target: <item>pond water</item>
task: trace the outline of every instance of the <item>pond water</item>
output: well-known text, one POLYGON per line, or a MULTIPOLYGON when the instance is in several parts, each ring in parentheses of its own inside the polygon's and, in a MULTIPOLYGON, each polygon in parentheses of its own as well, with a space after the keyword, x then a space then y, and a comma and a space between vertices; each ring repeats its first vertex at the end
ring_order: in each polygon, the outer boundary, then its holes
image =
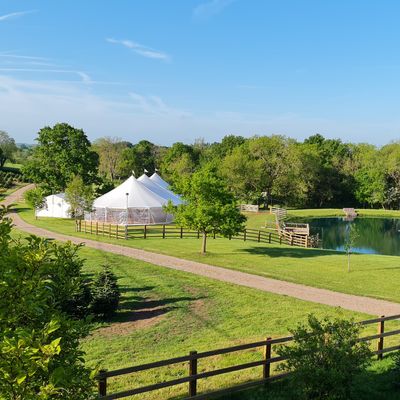
POLYGON ((311 234, 318 234, 322 240, 322 248, 344 251, 344 244, 348 234, 349 224, 355 224, 359 235, 355 243, 353 250, 355 252, 370 254, 400 255, 400 219, 380 218, 357 218, 352 221, 346 221, 342 218, 314 218, 316 219, 303 220, 298 222, 306 222, 310 224, 311 234))

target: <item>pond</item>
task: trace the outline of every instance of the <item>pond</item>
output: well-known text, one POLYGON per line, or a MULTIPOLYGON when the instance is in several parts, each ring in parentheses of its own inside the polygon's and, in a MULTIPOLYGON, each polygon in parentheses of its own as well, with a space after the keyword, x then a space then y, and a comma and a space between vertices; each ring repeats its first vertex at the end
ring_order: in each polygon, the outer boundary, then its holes
POLYGON ((354 252, 370 254, 395 255, 400 255, 400 219, 380 218, 357 218, 353 221, 346 221, 342 218, 319 218, 304 220, 296 220, 296 222, 306 222, 310 224, 311 234, 319 234, 322 244, 321 248, 344 251, 344 246, 350 224, 354 224, 357 229, 359 237, 355 240, 354 252))

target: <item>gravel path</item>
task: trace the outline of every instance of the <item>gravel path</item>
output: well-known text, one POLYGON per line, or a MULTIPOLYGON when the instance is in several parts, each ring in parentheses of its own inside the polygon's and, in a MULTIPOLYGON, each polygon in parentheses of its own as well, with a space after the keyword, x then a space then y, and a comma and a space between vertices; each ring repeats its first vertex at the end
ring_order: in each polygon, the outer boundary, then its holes
MULTIPOLYGON (((98 242, 94 240, 74 237, 56 233, 31 225, 22 220, 16 213, 12 213, 12 218, 16 227, 28 233, 51 238, 61 241, 70 241, 74 243, 83 243, 88 247, 129 257, 172 269, 183 271, 221 281, 257 289, 268 292, 293 297, 304 300, 373 315, 389 315, 400 314, 400 304, 387 301, 341 293, 307 286, 263 277, 242 272, 183 259, 119 245, 98 242)), ((25 187, 11 194, 4 203, 16 202, 29 187, 25 187)))

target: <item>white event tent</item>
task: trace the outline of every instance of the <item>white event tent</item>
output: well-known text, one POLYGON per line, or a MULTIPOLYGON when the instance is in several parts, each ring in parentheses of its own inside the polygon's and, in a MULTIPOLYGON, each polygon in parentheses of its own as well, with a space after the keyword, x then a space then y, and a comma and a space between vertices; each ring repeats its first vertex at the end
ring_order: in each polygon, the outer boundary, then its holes
POLYGON ((183 203, 180 197, 171 191, 156 183, 155 182, 155 181, 150 179, 146 174, 144 174, 136 180, 140 182, 153 192, 160 196, 168 201, 172 201, 173 205, 178 205, 183 203))
POLYGON ((42 217, 65 218, 70 218, 69 211, 70 205, 65 199, 65 193, 60 193, 56 194, 50 195, 45 198, 45 203, 43 207, 39 209, 35 210, 35 215, 38 217, 42 217))
POLYGON ((167 204, 168 200, 151 190, 133 176, 131 176, 119 186, 107 193, 96 199, 93 204, 94 211, 85 215, 86 220, 118 224, 119 225, 136 225, 163 224, 172 222, 172 215, 165 213, 162 207, 167 204))
POLYGON ((152 176, 149 179, 163 188, 168 190, 170 186, 167 182, 162 179, 155 171, 152 176))

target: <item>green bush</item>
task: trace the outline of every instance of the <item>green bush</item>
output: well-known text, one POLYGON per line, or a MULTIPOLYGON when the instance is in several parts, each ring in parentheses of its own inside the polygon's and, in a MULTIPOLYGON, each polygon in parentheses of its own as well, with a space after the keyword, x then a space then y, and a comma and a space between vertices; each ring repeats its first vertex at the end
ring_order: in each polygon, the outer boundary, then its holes
POLYGON ((109 317, 115 312, 118 307, 120 297, 120 293, 117 282, 117 278, 109 266, 105 265, 100 273, 95 278, 92 284, 92 299, 91 310, 93 314, 102 317, 109 317))
POLYGON ((82 262, 77 255, 78 247, 71 244, 60 244, 33 236, 23 239, 13 239, 11 236, 12 222, 4 216, 5 210, 0 209, 0 385, 0 398, 5 400, 14 399, 32 399, 87 400, 93 398, 93 372, 83 364, 84 354, 79 347, 80 339, 90 332, 87 322, 70 318, 64 311, 66 305, 73 297, 81 282, 80 274, 82 262))
POLYGON ((280 370, 293 372, 290 380, 298 399, 333 400, 343 400, 352 398, 352 389, 354 377, 359 373, 370 363, 372 354, 366 342, 358 342, 360 326, 351 321, 338 318, 331 320, 327 318, 320 320, 309 314, 307 325, 301 324, 291 331, 294 338, 294 345, 281 346, 278 351, 279 355, 288 358, 287 362, 279 366, 280 370))

